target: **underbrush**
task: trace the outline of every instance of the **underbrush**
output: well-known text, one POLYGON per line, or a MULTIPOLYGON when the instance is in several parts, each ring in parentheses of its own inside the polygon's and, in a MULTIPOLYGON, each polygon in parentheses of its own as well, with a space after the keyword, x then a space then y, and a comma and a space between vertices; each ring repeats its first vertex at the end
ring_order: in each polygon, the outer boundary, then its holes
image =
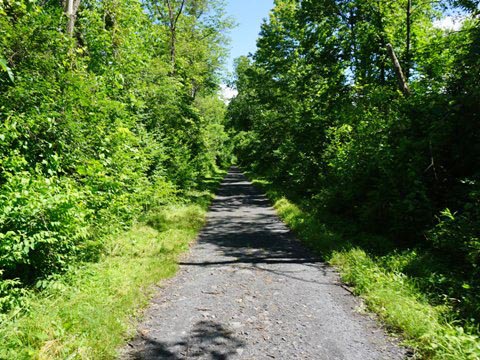
POLYGON ((441 273, 437 270, 444 264, 426 249, 412 249, 396 250, 387 239, 358 233, 347 229, 345 223, 342 230, 338 225, 332 224, 312 210, 306 210, 288 200, 270 183, 264 180, 257 180, 253 182, 265 189, 280 216, 302 241, 322 255, 324 259, 339 270, 343 281, 352 286, 355 293, 361 296, 370 310, 377 313, 391 331, 402 336, 405 344, 414 350, 416 358, 439 359, 480 359, 480 340, 478 328, 473 319, 465 318, 458 303, 465 300, 451 297, 444 285, 448 283, 448 288, 469 286, 453 274, 448 277, 448 269, 441 273))
POLYGON ((155 288, 152 286, 162 279, 173 276, 177 269, 177 259, 180 253, 185 252, 203 225, 207 206, 212 197, 211 191, 219 181, 217 177, 200 190, 185 194, 185 200, 152 210, 128 231, 110 237, 105 240, 104 249, 98 262, 86 262, 72 269, 63 275, 51 278, 44 283, 42 291, 22 289, 17 298, 23 307, 16 307, 0 318, 0 359, 113 359, 125 338, 132 335, 136 317, 147 303, 155 288))

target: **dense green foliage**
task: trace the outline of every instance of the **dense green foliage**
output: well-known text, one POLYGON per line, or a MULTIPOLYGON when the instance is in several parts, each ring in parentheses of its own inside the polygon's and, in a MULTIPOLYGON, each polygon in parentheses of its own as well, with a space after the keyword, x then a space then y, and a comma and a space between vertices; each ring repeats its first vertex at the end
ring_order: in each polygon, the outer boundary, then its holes
POLYGON ((224 15, 222 2, 215 0, 189 0, 181 8, 177 2, 169 2, 176 7, 175 42, 170 42, 171 29, 163 19, 165 2, 128 0, 80 1, 72 33, 68 33, 66 11, 58 1, 0 1, 0 314, 18 306, 27 286, 45 287, 52 278, 79 262, 96 260, 102 252, 105 236, 114 230, 129 227, 140 214, 169 202, 227 163, 226 135, 223 129, 225 105, 217 96, 220 69, 225 53, 225 32, 232 24, 224 15), (176 58, 171 57, 171 47, 176 49, 176 58))
POLYGON ((413 1, 411 11, 407 11, 409 1, 393 1, 277 0, 268 20, 263 24, 255 55, 238 59, 235 82, 239 94, 230 104, 228 114, 231 131, 235 134, 236 153, 241 163, 258 174, 265 175, 286 193, 322 218, 341 219, 353 233, 370 233, 378 236, 378 241, 363 246, 372 254, 383 255, 397 249, 416 248, 422 255, 417 258, 431 267, 406 266, 400 270, 418 281, 416 285, 428 292, 433 303, 447 304, 466 322, 480 319, 480 133, 480 33, 478 1, 413 1), (390 42, 407 78, 411 95, 401 93, 387 46, 390 42), (461 28, 456 30, 440 29, 436 21, 453 12, 459 12, 464 20, 461 28))
MULTIPOLYGON (((99 261, 86 263, 49 283, 41 292, 30 292, 24 300, 28 305, 29 311, 21 316, 14 316, 0 326, 0 359, 116 359, 127 336, 134 336, 135 325, 132 320, 148 304, 151 297, 157 288, 153 286, 163 279, 173 276, 178 268, 178 255, 187 249, 204 223, 207 206, 212 197, 211 191, 205 189, 187 192, 191 200, 164 206, 151 212, 129 230, 105 238, 103 255, 99 261)), ((217 184, 223 176, 208 180, 213 185, 217 184)))

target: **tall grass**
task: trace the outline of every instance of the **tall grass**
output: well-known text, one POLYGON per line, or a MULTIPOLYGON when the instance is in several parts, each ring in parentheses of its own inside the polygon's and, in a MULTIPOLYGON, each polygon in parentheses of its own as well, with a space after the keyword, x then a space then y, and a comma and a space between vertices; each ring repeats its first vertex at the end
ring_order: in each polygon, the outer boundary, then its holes
POLYGON ((212 196, 210 192, 204 191, 194 194, 200 204, 183 204, 169 205, 151 213, 129 231, 109 238, 106 243, 103 257, 97 263, 86 263, 54 281, 50 282, 42 292, 29 294, 24 300, 29 310, 22 315, 12 314, 10 318, 6 317, 0 327, 0 359, 115 359, 119 347, 133 331, 136 317, 147 303, 155 289, 153 285, 164 279, 174 275, 177 269, 177 256, 185 251, 203 225, 208 201, 212 196))
MULTIPOLYGON (((338 269, 343 280, 353 287, 355 293, 361 296, 370 310, 378 314, 391 331, 402 336, 405 344, 414 350, 416 358, 458 360, 462 359, 473 360, 480 359, 480 339, 478 329, 466 322, 460 323, 453 309, 447 302, 436 304, 430 301, 430 295, 417 286, 418 279, 410 278, 402 269, 413 263, 422 266, 421 254, 417 250, 394 251, 382 256, 369 254, 361 245, 367 243, 375 247, 389 246, 380 243, 386 239, 365 236, 349 232, 349 237, 330 226, 317 215, 301 208, 287 199, 270 183, 264 180, 254 180, 255 184, 266 190, 269 197, 273 202, 278 214, 295 233, 310 247, 322 255, 324 259, 338 269)), ((425 269, 419 273, 428 273, 427 263, 425 269)))

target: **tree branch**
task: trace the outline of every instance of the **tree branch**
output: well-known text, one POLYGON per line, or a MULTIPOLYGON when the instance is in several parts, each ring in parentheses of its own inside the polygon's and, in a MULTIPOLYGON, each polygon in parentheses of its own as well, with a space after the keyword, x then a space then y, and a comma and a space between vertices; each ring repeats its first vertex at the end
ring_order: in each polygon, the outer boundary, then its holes
POLYGON ((409 96, 410 94, 410 90, 409 88, 403 72, 400 64, 391 44, 390 43, 386 45, 387 49, 387 51, 393 63, 395 72, 396 73, 399 86, 400 89, 405 96, 409 96))

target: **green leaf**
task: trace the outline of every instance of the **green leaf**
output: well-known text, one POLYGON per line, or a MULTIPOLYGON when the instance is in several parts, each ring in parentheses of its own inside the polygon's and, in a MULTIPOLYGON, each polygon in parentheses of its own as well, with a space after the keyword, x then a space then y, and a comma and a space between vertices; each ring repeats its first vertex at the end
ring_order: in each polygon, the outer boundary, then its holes
POLYGON ((7 72, 8 75, 11 81, 14 82, 14 76, 12 70, 8 66, 7 62, 4 58, 0 58, 0 69, 6 72, 7 72))

